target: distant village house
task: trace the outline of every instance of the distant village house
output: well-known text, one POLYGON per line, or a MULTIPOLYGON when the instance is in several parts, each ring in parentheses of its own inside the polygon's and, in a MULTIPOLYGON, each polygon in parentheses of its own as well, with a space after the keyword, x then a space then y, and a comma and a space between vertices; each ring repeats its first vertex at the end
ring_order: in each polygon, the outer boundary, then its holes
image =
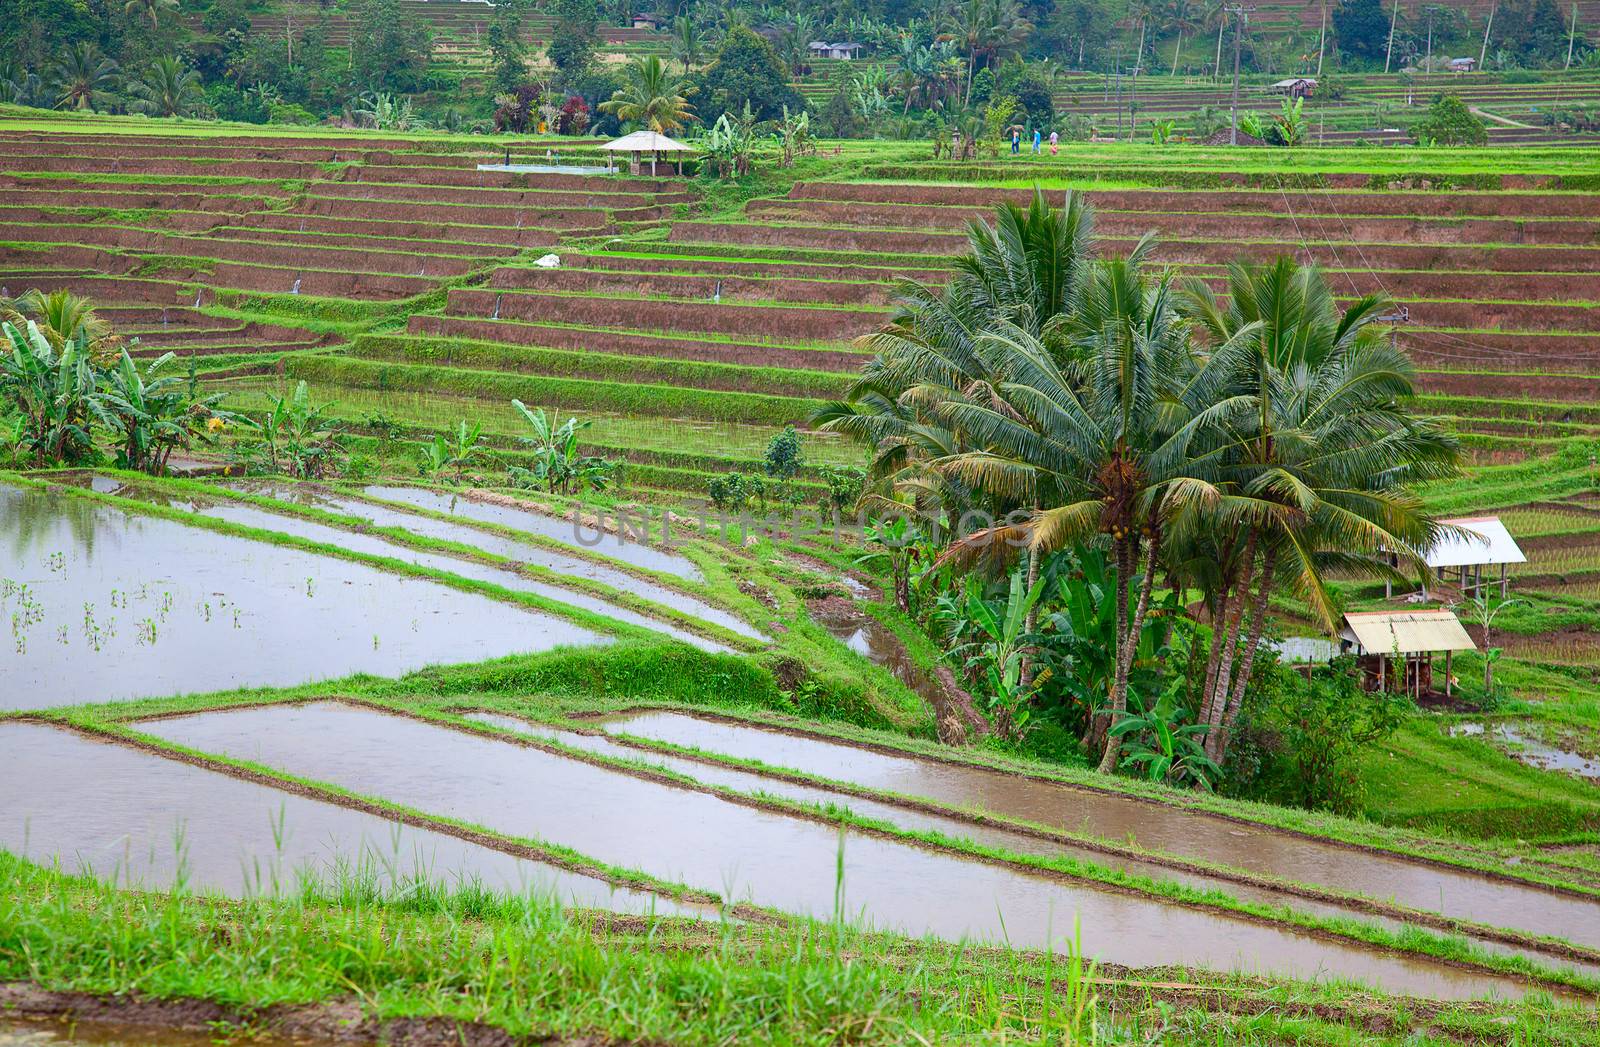
POLYGON ((830 43, 822 41, 812 41, 807 48, 814 57, 842 60, 854 60, 864 48, 864 44, 853 42, 830 43))

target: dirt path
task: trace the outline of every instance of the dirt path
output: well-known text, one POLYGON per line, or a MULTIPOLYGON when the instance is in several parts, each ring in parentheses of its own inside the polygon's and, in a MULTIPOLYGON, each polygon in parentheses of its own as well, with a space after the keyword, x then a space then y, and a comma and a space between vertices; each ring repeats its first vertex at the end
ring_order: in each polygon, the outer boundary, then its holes
POLYGON ((1478 107, 1469 107, 1469 111, 1482 119, 1493 122, 1506 127, 1525 129, 1537 129, 1535 125, 1519 122, 1490 112, 1478 107))

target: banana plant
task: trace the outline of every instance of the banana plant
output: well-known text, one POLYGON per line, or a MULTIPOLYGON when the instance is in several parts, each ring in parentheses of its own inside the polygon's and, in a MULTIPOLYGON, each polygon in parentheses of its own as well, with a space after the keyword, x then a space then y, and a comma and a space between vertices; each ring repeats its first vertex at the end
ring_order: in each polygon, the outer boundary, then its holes
POLYGON ((478 422, 470 425, 462 418, 455 428, 444 434, 436 434, 432 442, 423 446, 422 471, 427 475, 436 476, 448 470, 453 471, 456 484, 464 482, 466 468, 474 462, 488 455, 488 449, 482 443, 482 426, 478 422))
POLYGON ((54 345, 34 321, 18 319, 0 325, 0 401, 18 416, 13 441, 14 454, 25 461, 41 464, 76 463, 93 454, 90 402, 96 387, 96 372, 91 362, 89 334, 82 330, 54 345))
POLYGON ((225 417, 214 409, 224 394, 217 393, 201 398, 190 397, 187 377, 178 373, 167 373, 177 355, 168 351, 141 370, 125 349, 114 366, 106 372, 98 389, 89 399, 90 409, 118 442, 116 461, 118 467, 162 475, 174 450, 191 447, 195 439, 219 428, 225 417))
POLYGON ((1046 582, 1042 578, 1029 588, 1023 571, 1012 573, 1005 602, 998 607, 983 599, 977 587, 969 587, 967 613, 975 640, 958 648, 952 654, 965 655, 969 674, 977 673, 986 685, 985 691, 998 735, 1009 738, 1021 737, 1030 718, 1032 698, 1051 676, 1048 669, 1028 679, 1026 671, 1028 651, 1044 638, 1027 630, 1030 614, 1046 590, 1046 582))
POLYGON ((1203 742, 1209 725, 1198 723, 1183 723, 1188 713, 1178 703, 1178 697, 1186 682, 1180 675, 1155 702, 1148 704, 1130 689, 1128 710, 1110 730, 1110 735, 1124 739, 1123 765, 1143 768, 1146 778, 1152 782, 1190 786, 1211 792, 1222 770, 1206 753, 1203 742))

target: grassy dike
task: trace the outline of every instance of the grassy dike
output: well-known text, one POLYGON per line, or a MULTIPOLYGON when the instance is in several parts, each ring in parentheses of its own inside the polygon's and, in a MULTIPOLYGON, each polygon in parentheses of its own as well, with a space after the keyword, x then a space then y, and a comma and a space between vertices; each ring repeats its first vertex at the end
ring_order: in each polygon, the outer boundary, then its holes
MULTIPOLYGON (((1227 978, 1146 986, 1071 959, 883 938, 835 924, 737 925, 563 912, 547 901, 496 897, 477 890, 416 890, 390 897, 357 882, 290 898, 240 903, 211 898, 120 892, 0 855, 0 982, 30 982, 33 1014, 85 1008, 80 994, 120 998, 119 1014, 140 1013, 151 1025, 188 1027, 235 1039, 276 1031, 339 1032, 355 1039, 402 1038, 421 1047, 546 1041, 799 1044, 981 1042, 1233 1044, 1312 1043, 1576 1043, 1593 1033, 1592 1016, 1539 1003, 1429 1006, 1329 986, 1265 985, 1227 978)), ((0 987, 0 1007, 21 995, 0 987)))

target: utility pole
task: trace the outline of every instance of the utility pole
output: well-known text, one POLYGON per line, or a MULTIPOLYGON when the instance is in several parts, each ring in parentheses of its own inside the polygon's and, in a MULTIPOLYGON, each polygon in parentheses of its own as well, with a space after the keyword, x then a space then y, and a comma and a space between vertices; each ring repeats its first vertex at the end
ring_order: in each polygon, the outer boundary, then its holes
POLYGON ((1497 3, 1491 5, 1491 9, 1488 15, 1477 68, 1479 72, 1485 71, 1486 52, 1492 26, 1497 7, 1497 3))
POLYGON ((1391 21, 1391 27, 1389 35, 1386 54, 1385 75, 1390 72, 1393 45, 1398 15, 1398 8, 1399 0, 1394 0, 1391 21))
POLYGON ((1242 36, 1247 22, 1248 10, 1241 5, 1230 9, 1235 15, 1235 31, 1232 92, 1230 107, 1230 146, 1238 146, 1238 107, 1240 76, 1240 63, 1242 36))

